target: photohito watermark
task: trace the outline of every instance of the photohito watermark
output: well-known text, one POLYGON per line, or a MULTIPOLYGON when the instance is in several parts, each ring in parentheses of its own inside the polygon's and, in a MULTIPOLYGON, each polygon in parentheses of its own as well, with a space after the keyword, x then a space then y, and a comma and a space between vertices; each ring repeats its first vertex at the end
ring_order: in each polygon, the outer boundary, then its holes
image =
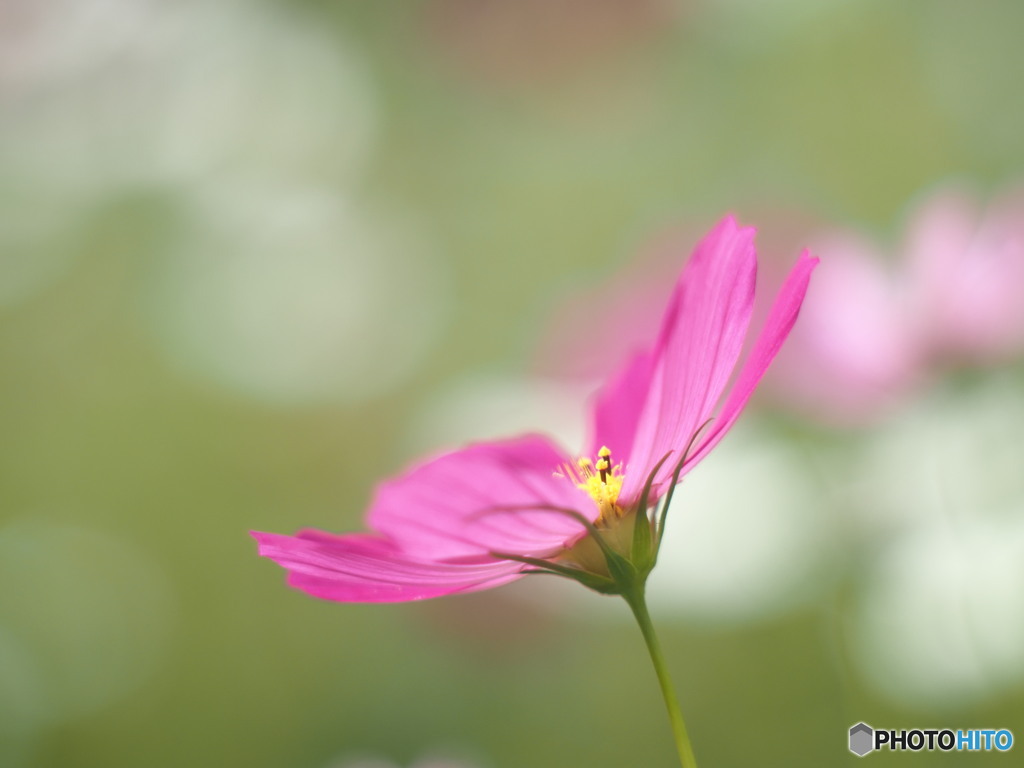
POLYGON ((1007 729, 972 729, 968 730, 934 729, 876 729, 862 722, 849 728, 849 750, 862 758, 873 751, 885 749, 892 751, 971 751, 991 751, 1006 752, 1012 748, 1014 741, 1013 733, 1007 729))

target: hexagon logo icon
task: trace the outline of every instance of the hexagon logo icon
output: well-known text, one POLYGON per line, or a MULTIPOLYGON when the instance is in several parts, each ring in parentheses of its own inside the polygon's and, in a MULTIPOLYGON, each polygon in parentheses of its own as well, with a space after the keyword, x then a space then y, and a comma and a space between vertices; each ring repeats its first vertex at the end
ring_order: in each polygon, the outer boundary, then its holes
POLYGON ((849 750, 858 756, 862 757, 873 751, 873 729, 867 724, 860 722, 849 729, 849 750))

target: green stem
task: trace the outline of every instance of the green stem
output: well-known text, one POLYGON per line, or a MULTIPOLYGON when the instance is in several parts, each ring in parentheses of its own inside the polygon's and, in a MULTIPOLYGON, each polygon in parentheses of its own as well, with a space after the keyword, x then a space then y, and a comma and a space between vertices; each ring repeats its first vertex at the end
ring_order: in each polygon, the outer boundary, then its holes
POLYGON ((646 604, 643 585, 630 594, 623 594, 635 616, 646 644, 656 673, 667 710, 682 768, 696 768, 696 761, 680 708, 674 691, 664 657, 651 620, 646 604))

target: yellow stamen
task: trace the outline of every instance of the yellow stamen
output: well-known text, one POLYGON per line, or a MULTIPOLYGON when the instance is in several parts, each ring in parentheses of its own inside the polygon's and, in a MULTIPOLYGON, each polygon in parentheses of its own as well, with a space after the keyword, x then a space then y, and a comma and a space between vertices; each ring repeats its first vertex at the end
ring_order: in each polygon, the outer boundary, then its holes
POLYGON ((576 461, 575 466, 565 465, 561 474, 569 479, 580 489, 586 492, 598 506, 599 516, 596 523, 602 525, 622 516, 623 512, 617 505, 618 497, 623 481, 620 465, 612 466, 611 461, 611 451, 606 447, 602 447, 598 454, 599 459, 595 462, 585 456, 576 461))

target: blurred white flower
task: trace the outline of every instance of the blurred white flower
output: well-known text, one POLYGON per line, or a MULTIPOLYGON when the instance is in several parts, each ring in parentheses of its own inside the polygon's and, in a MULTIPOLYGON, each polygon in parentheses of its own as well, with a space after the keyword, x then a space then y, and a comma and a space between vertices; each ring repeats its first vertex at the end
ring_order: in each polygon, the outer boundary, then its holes
POLYGON ((233 2, 162 2, 49 0, 43 3, 11 0, 4 9, 17 23, 16 45, 7 47, 0 62, 0 165, 29 176, 93 194, 99 186, 188 181, 214 174, 345 182, 362 166, 370 150, 374 121, 372 92, 362 60, 346 40, 292 11, 270 5, 233 2))
POLYGON ((160 172, 173 179, 229 172, 245 176, 344 182, 362 168, 369 154, 375 120, 372 93, 365 66, 349 41, 300 16, 297 11, 249 3, 201 4, 183 20, 180 36, 161 55, 163 90, 152 125, 160 172))
POLYGON ((893 701, 917 708, 956 709, 1012 689, 1024 682, 1024 584, 1024 503, 1012 519, 933 527, 882 546, 849 623, 855 659, 868 682, 893 701))
POLYGON ((0 306, 25 298, 60 274, 74 252, 67 238, 108 195, 139 186, 173 185, 186 195, 213 178, 241 183, 330 186, 334 190, 350 188, 371 155, 375 120, 374 93, 361 57, 345 37, 281 5, 189 0, 6 0, 0 4, 0 201, 0 306))
POLYGON ((170 3, 159 0, 6 0, 0 6, 0 95, 7 104, 19 105, 19 99, 28 100, 61 92, 72 83, 79 83, 117 64, 122 56, 146 48, 153 36, 153 21, 165 19, 170 3))
POLYGON ((876 535, 889 536, 905 532, 913 535, 922 527, 946 520, 969 522, 1001 513, 1024 502, 1024 445, 1020 437, 1020 425, 1024 423, 1024 401, 1019 384, 1012 376, 991 376, 967 391, 946 386, 908 407, 871 434, 862 467, 849 466, 847 476, 861 478, 851 483, 851 505, 876 535))
POLYGON ((282 403, 331 400, 358 401, 380 395, 401 382, 426 357, 445 320, 449 285, 443 263, 436 260, 422 237, 398 217, 361 209, 347 200, 319 190, 233 187, 212 189, 194 197, 185 220, 155 270, 146 309, 151 312, 157 334, 170 356, 185 370, 251 396, 282 403))
POLYGON ((725 441, 678 487, 667 519, 666 536, 656 568, 648 584, 649 602, 658 614, 719 623, 741 623, 772 617, 817 595, 826 586, 833 543, 829 518, 823 514, 822 492, 815 487, 810 462, 748 415, 725 441))
POLYGON ((849 629, 854 657, 867 680, 885 695, 901 703, 921 707, 954 707, 993 695, 1024 682, 1024 582, 1024 448, 1018 429, 1024 421, 1024 400, 1014 379, 987 381, 971 391, 940 391, 889 423, 872 444, 859 474, 864 480, 852 491, 848 506, 861 514, 868 556, 864 581, 856 598, 849 629))

